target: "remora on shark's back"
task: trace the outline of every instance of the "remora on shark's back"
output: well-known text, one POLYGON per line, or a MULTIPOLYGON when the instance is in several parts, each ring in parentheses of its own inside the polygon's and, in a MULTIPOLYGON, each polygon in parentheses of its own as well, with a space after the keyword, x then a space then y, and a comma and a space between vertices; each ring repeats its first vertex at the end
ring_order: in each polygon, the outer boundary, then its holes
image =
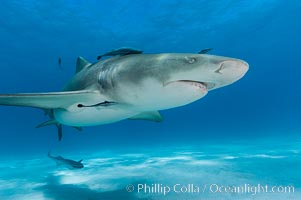
POLYGON ((186 105, 202 98, 210 91, 233 83, 243 77, 248 70, 248 64, 242 60, 218 56, 203 54, 173 53, 165 53, 161 54, 132 54, 124 56, 114 57, 91 64, 80 56, 77 61, 76 73, 71 80, 61 92, 41 93, 0 94, 0 105, 33 107, 43 109, 50 117, 50 122, 40 125, 56 124, 59 129, 59 134, 61 139, 61 125, 66 125, 78 128, 84 126, 90 126, 111 123, 126 119, 137 119, 157 121, 162 121, 162 117, 158 111, 186 105))
POLYGON ((120 47, 122 48, 114 49, 108 52, 101 55, 97 56, 97 60, 100 60, 102 57, 107 56, 114 56, 119 55, 121 56, 133 54, 140 54, 144 52, 142 51, 137 49, 126 47, 120 47))

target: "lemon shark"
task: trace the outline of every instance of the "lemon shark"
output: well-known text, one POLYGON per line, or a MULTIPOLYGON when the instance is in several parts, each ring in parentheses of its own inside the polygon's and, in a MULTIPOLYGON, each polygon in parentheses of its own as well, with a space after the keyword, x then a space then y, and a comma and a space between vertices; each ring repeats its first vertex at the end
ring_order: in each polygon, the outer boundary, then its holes
POLYGON ((91 126, 111 123, 126 119, 147 120, 161 122, 163 119, 158 111, 186 105, 205 97, 209 91, 229 85, 241 79, 246 73, 249 67, 245 61, 233 58, 204 54, 176 53, 164 53, 160 54, 135 54, 113 57, 92 64, 80 56, 77 60, 76 73, 66 85, 61 92, 5 94, 0 94, 0 105, 32 107, 42 109, 50 118, 50 120, 39 125, 38 127, 54 124, 58 127, 59 141, 62 137, 62 125, 72 126, 78 129, 84 126, 91 126))

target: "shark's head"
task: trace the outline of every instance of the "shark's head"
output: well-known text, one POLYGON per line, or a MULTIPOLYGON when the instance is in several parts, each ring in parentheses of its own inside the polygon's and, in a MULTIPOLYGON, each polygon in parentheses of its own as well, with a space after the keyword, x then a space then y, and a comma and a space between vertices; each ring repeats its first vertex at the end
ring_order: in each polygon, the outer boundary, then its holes
POLYGON ((77 162, 72 162, 71 166, 72 164, 72 168, 76 169, 80 169, 84 167, 83 163, 82 165, 82 160, 81 160, 77 162))
MULTIPOLYGON (((143 110, 158 110, 181 106, 197 100, 203 97, 211 90, 231 84, 243 77, 248 70, 248 64, 241 60, 230 58, 210 55, 198 54, 160 54, 150 55, 144 54, 142 55, 133 55, 122 58, 122 63, 114 73, 111 80, 110 80, 114 86, 115 94, 119 94, 115 98, 120 98, 120 101, 132 105, 137 108, 143 110)), ((103 77, 101 73, 99 77, 101 79, 103 77)))
POLYGON ((164 71, 165 70, 169 77, 164 81, 168 82, 187 81, 202 84, 206 89, 208 91, 232 84, 241 78, 245 75, 249 68, 248 64, 244 61, 237 59, 230 58, 226 57, 217 56, 202 54, 169 54, 165 55, 162 55, 162 60, 165 60, 165 67, 160 70, 164 71))

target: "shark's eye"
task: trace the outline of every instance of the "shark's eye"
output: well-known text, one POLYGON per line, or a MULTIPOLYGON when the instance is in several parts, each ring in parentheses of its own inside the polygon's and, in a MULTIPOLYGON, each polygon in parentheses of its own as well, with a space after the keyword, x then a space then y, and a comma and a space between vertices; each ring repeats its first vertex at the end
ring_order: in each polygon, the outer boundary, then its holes
POLYGON ((192 64, 196 62, 196 58, 194 57, 185 57, 185 60, 190 64, 192 64))

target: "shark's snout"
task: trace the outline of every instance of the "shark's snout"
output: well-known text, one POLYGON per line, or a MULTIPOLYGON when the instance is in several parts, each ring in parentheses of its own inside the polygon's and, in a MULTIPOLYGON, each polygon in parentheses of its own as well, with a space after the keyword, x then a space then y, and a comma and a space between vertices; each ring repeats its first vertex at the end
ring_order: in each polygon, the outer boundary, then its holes
POLYGON ((215 74, 216 73, 223 75, 228 77, 226 78, 233 79, 234 82, 235 81, 239 79, 243 76, 244 76, 247 71, 248 71, 249 67, 248 63, 245 62, 241 60, 227 60, 222 62, 221 62, 218 68, 218 69, 215 70, 215 74))
POLYGON ((245 61, 238 59, 209 55, 201 55, 200 60, 204 60, 207 62, 200 63, 195 69, 193 72, 186 75, 190 76, 189 80, 195 80, 193 81, 203 82, 208 90, 208 91, 212 90, 229 85, 237 81, 243 77, 247 72, 250 66, 245 61))

